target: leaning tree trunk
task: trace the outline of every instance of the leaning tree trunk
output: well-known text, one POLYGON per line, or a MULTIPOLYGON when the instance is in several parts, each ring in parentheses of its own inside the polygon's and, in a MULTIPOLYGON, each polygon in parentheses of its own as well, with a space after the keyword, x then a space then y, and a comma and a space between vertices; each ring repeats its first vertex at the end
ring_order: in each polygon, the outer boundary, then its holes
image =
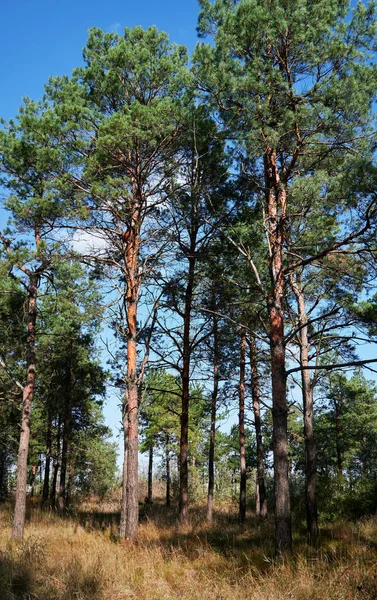
POLYGON ((196 258, 195 254, 196 238, 196 234, 191 236, 188 277, 185 295, 184 320, 183 342, 182 393, 181 426, 180 437, 179 474, 179 519, 181 524, 187 524, 188 520, 188 442, 189 424, 190 370, 191 350, 190 333, 192 304, 194 283, 196 258))
POLYGON ((42 496, 42 505, 45 506, 48 504, 49 498, 49 490, 50 472, 50 468, 52 448, 52 420, 50 412, 47 419, 46 442, 45 466, 44 475, 44 480, 42 496))
POLYGON ((313 390, 309 370, 304 368, 309 364, 308 318, 306 311, 304 297, 301 289, 293 274, 290 274, 290 283, 296 299, 298 310, 299 340, 300 351, 301 379, 303 403, 304 421, 304 430, 306 465, 305 492, 306 500, 307 526, 307 537, 309 543, 315 542, 318 536, 318 515, 316 497, 317 455, 316 448, 316 443, 313 432, 313 390))
POLYGON ((208 521, 212 521, 213 515, 214 475, 214 459, 215 445, 216 423, 217 402, 219 378, 219 366, 218 331, 218 325, 216 316, 214 316, 213 321, 213 388, 211 400, 211 419, 209 453, 208 480, 207 518, 208 521))
POLYGON ((257 358, 257 350, 255 336, 250 339, 250 357, 252 377, 251 382, 252 403, 253 403, 254 422, 256 438, 257 468, 256 503, 256 515, 262 519, 267 519, 267 502, 264 472, 265 472, 264 459, 264 452, 261 423, 261 412, 260 381, 257 358))
POLYGON ((286 364, 284 330, 284 304, 285 282, 284 266, 283 262, 286 221, 286 188, 281 184, 278 170, 276 152, 268 148, 265 157, 265 171, 267 206, 267 222, 269 233, 270 265, 270 290, 267 303, 269 319, 272 380, 274 479, 275 505, 275 546, 276 556, 292 553, 292 538, 289 481, 288 438, 287 430, 288 414, 288 405, 286 391, 286 364))
POLYGON ((26 508, 27 463, 29 447, 31 411, 36 375, 36 362, 35 335, 37 312, 37 289, 39 281, 38 275, 34 274, 30 274, 29 278, 28 293, 28 319, 26 344, 27 348, 27 372, 26 383, 23 393, 21 428, 17 467, 17 480, 15 504, 12 534, 12 538, 22 538, 24 531, 26 508))
POLYGON ((241 335, 240 362, 239 400, 239 435, 240 457, 240 484, 239 507, 239 520, 241 524, 244 523, 246 515, 246 483, 247 479, 246 464, 246 452, 245 429, 245 366, 246 344, 246 328, 242 326, 241 335))

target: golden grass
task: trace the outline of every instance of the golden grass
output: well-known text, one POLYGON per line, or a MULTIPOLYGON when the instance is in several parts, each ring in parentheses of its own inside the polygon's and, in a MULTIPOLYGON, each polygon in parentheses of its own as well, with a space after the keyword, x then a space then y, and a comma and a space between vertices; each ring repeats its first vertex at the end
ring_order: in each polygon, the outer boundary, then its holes
POLYGON ((204 523, 200 509, 193 511, 195 518, 185 531, 176 524, 173 512, 155 504, 141 523, 138 543, 133 545, 122 544, 116 539, 117 519, 109 510, 86 512, 80 510, 68 520, 33 508, 26 528, 24 541, 16 543, 10 541, 10 507, 2 507, 0 515, 0 600, 121 600, 134 598, 140 600, 323 600, 361 600, 377 598, 377 519, 367 519, 356 524, 340 523, 322 531, 320 547, 307 550, 303 538, 295 534, 295 553, 291 561, 276 565, 272 559, 273 543, 271 523, 261 525, 251 518, 242 531, 232 516, 223 511, 212 526, 204 523))

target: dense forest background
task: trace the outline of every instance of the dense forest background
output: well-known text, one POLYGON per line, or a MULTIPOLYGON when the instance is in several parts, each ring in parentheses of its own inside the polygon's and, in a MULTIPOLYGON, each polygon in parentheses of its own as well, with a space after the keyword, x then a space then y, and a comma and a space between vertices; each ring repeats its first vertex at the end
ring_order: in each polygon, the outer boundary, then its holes
POLYGON ((175 519, 184 534, 199 511, 210 528, 225 510, 242 534, 269 531, 274 557, 282 561, 293 554, 295 537, 303 534, 312 552, 320 548, 321 530, 340 520, 362 522, 377 510, 377 388, 375 383, 377 320, 376 257, 377 194, 376 146, 377 24, 375 4, 350 5, 342 0, 315 1, 199 0, 197 32, 200 40, 191 54, 154 26, 125 28, 122 34, 91 28, 80 65, 69 74, 50 77, 41 100, 25 98, 15 118, 2 121, 0 132, 0 171, 3 214, 8 221, 0 231, 0 500, 12 514, 12 540, 22 540, 31 507, 62 519, 82 514, 80 507, 112 507, 111 538, 131 545, 140 539, 139 517, 153 518, 153 502, 175 519), (117 466, 117 445, 105 420, 103 409, 108 397, 117 398, 122 445, 121 470, 117 466), (140 455, 147 467, 140 474, 140 455))

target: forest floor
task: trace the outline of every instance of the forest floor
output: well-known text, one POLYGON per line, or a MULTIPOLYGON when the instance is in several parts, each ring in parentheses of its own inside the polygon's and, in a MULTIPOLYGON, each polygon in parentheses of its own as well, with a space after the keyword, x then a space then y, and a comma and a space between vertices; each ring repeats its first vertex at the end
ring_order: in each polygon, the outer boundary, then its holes
POLYGON ((11 506, 0 506, 0 600, 120 600, 133 598, 140 600, 321 600, 377 600, 377 518, 370 518, 354 523, 338 523, 322 528, 318 548, 307 548, 303 532, 295 532, 293 559, 278 564, 273 561, 273 522, 262 524, 250 517, 241 530, 234 515, 225 510, 217 515, 212 526, 205 522, 203 508, 192 509, 192 522, 185 530, 176 523, 174 511, 155 503, 143 512, 138 542, 131 545, 117 541, 118 516, 111 505, 94 509, 83 505, 71 515, 63 518, 52 512, 44 512, 36 507, 29 507, 24 541, 16 543, 10 541, 11 525, 11 506))

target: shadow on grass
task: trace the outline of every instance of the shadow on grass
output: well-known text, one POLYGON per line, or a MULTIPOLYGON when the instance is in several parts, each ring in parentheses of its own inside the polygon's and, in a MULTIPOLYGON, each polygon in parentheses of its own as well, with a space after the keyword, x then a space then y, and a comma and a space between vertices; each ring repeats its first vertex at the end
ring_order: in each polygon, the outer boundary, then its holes
MULTIPOLYGON (((262 522, 254 517, 248 517, 245 523, 240 527, 236 515, 227 511, 216 510, 212 523, 208 523, 205 518, 205 510, 200 507, 192 507, 189 527, 181 527, 177 520, 177 512, 174 507, 168 508, 162 502, 157 500, 152 504, 141 504, 140 509, 140 522, 147 526, 140 531, 138 543, 150 547, 159 547, 167 559, 178 552, 193 560, 197 558, 207 550, 211 550, 225 557, 231 557, 250 560, 251 555, 257 564, 264 569, 272 558, 274 550, 273 531, 273 521, 262 522), (154 530, 154 534, 149 536, 148 529, 149 524, 154 530)), ((118 536, 120 517, 120 512, 103 512, 95 511, 78 511, 70 515, 78 524, 87 530, 108 531, 111 539, 118 541, 118 536)))
POLYGON ((65 570, 64 577, 59 577, 58 565, 55 573, 45 573, 43 577, 37 575, 41 565, 30 561, 29 552, 27 548, 27 541, 0 554, 0 600, 29 600, 33 598, 40 600, 71 600, 76 597, 85 600, 104 600, 102 590, 101 573, 88 572, 74 561, 65 570))

